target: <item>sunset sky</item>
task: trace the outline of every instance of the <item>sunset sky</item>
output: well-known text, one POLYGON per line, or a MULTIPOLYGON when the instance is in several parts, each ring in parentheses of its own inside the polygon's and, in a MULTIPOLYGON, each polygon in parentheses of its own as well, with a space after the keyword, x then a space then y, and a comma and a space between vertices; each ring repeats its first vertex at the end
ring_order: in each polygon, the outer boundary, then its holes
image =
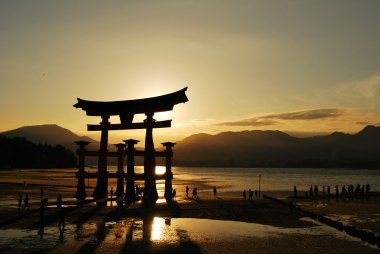
MULTIPOLYGON (((189 102, 177 105, 172 112, 156 119, 173 118, 173 128, 154 131, 162 139, 176 141, 191 134, 203 132, 212 134, 229 130, 280 130, 301 135, 338 131, 356 132, 368 124, 380 124, 380 1, 374 0, 308 1, 265 0, 261 1, 86 1, 32 1, 2 0, 0 6, 0 132, 28 125, 54 123, 80 134, 96 136, 86 130, 86 123, 99 123, 99 118, 86 116, 84 111, 73 108, 77 97, 90 100, 123 100, 154 96, 176 91, 187 86, 189 102)), ((122 132, 115 132, 114 139, 143 137, 144 131, 122 132)))

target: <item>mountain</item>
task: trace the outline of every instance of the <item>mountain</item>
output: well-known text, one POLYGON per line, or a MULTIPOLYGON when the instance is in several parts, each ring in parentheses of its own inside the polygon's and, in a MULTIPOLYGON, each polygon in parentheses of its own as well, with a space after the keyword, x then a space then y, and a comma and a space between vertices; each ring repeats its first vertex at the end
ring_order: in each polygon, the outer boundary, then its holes
MULTIPOLYGON (((236 132, 223 132, 215 135, 211 135, 203 133, 192 135, 178 142, 174 149, 173 164, 179 166, 239 167, 337 167, 360 168, 380 168, 380 127, 368 126, 354 135, 337 132, 328 135, 324 135, 305 138, 294 137, 281 131, 261 131, 257 130, 236 132)), ((54 145, 58 144, 64 146, 72 151, 76 151, 77 145, 73 141, 84 140, 91 142, 87 149, 94 150, 99 150, 99 142, 85 136, 79 136, 68 130, 56 125, 40 125, 36 126, 27 126, 1 133, 3 135, 9 137, 23 137, 35 143, 54 145)), ((92 157, 87 159, 87 163, 96 165, 98 158, 92 157)), ((141 164, 143 158, 137 158, 136 163, 141 164)), ((113 158, 110 158, 110 163, 115 163, 113 158)))
POLYGON ((0 135, 0 168, 68 168, 75 167, 77 163, 77 159, 73 152, 59 145, 53 146, 42 144, 36 144, 23 138, 15 137, 16 138, 11 138, 0 135))
POLYGON ((339 167, 380 168, 380 127, 372 126, 368 126, 354 135, 335 132, 329 135, 304 138, 293 137, 283 132, 277 131, 259 131, 225 132, 215 135, 203 134, 203 133, 190 136, 177 143, 174 149, 174 164, 185 166, 220 166, 243 167, 339 167))
POLYGON ((46 124, 44 125, 25 126, 19 128, 1 133, 0 134, 10 138, 21 137, 25 138, 30 141, 37 144, 39 143, 43 144, 56 145, 61 145, 65 147, 74 152, 76 151, 77 145, 73 142, 83 140, 90 142, 89 149, 99 149, 99 142, 92 139, 86 136, 81 136, 77 135, 69 130, 54 124, 46 124))

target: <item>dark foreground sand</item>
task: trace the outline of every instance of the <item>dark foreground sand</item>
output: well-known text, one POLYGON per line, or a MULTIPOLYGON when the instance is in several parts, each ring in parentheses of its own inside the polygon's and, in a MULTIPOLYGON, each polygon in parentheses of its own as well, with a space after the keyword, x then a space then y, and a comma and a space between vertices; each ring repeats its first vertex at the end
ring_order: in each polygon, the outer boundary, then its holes
MULTIPOLYGON (((118 207, 114 202, 112 207, 97 207, 91 202, 80 205, 72 198, 76 190, 71 186, 75 185, 75 178, 70 181, 57 179, 53 181, 46 180, 40 183, 36 174, 35 178, 29 178, 27 186, 22 185, 20 179, 12 180, 12 184, 0 183, 0 253, 155 253, 335 253, 380 253, 380 249, 330 228, 310 219, 305 219, 303 214, 269 200, 257 199, 250 201, 243 200, 241 193, 227 192, 218 186, 218 194, 215 198, 212 193, 212 187, 216 184, 205 181, 175 181, 174 186, 177 190, 178 196, 175 203, 168 205, 160 198, 154 210, 142 210, 140 201, 128 206, 118 207), (208 220, 201 220, 205 228, 214 227, 213 233, 199 233, 191 229, 192 224, 174 227, 170 222, 175 223, 176 218, 192 218, 220 220, 217 224, 208 224, 208 220), (219 226, 224 225, 223 221, 249 222, 253 226, 258 225, 258 233, 263 227, 271 229, 264 234, 236 232, 236 228, 230 230, 219 226), (65 217, 66 229, 60 235, 57 226, 61 211, 53 204, 58 193, 63 195, 65 202, 65 217), (32 202, 30 210, 22 212, 17 209, 17 193, 29 193, 32 202), (44 184, 44 196, 49 198, 49 206, 44 213, 42 221, 39 209, 40 185, 44 184), (186 197, 184 190, 186 185, 197 186, 200 191, 198 200, 186 197), (161 231, 157 231, 154 217, 166 222, 161 231), (17 230, 31 234, 31 242, 25 242, 17 230), (37 233, 44 229, 44 239, 39 239, 37 233), (6 240, 8 234, 15 240, 6 240)), ((357 200, 344 203, 340 202, 321 200, 289 199, 306 209, 341 220, 350 215, 352 225, 370 229, 375 232, 380 232, 378 216, 380 205, 379 197, 366 200, 357 200)), ((277 197, 287 195, 283 193, 265 192, 265 194, 277 197)), ((159 187, 159 193, 162 197, 162 191, 159 187)), ((88 189, 89 195, 92 190, 88 189)))
MULTIPOLYGON (((318 223, 311 220, 303 220, 301 214, 271 201, 262 199, 250 201, 243 200, 234 193, 221 193, 215 198, 209 194, 196 200, 182 196, 177 198, 177 202, 169 206, 165 203, 158 203, 155 209, 149 210, 142 209, 139 202, 126 207, 97 207, 93 204, 66 206, 65 211, 65 221, 68 233, 70 228, 77 228, 95 227, 71 238, 63 233, 62 240, 46 247, 37 247, 27 248, 21 244, 8 245, 0 246, 0 253, 145 253, 379 253, 379 249, 349 237, 337 237, 333 229, 318 229, 318 223), (151 240, 154 234, 153 217, 166 218, 203 218, 218 220, 241 221, 273 226, 282 230, 280 234, 273 233, 260 237, 253 235, 238 236, 227 232, 224 236, 218 236, 189 233, 177 229, 176 235, 160 240, 151 240), (295 229, 314 229, 322 232, 315 234, 311 234, 295 231, 295 229), (143 235, 136 240, 135 232, 139 232, 143 235), (130 226, 140 222, 140 228, 130 226), (119 237, 112 237, 116 232, 121 232, 119 237), (113 226, 109 229, 110 222, 113 226)), ((0 233, 5 233, 10 229, 38 229, 42 228, 56 230, 59 219, 59 209, 52 206, 45 211, 43 222, 41 219, 37 204, 32 204, 31 210, 21 213, 16 207, 4 206, 0 208, 0 233)), ((47 238, 35 241, 48 241, 47 238)))

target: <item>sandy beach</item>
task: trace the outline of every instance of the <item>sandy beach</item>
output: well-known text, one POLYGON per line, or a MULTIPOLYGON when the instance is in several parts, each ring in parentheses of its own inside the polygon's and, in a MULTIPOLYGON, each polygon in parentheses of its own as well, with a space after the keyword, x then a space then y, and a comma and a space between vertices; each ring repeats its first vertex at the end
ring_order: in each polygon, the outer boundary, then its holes
MULTIPOLYGON (((0 252, 5 253, 306 253, 380 253, 378 248, 351 236, 306 217, 301 213, 267 199, 243 200, 242 193, 224 191, 222 186, 218 186, 216 182, 205 180, 192 181, 174 180, 174 186, 177 190, 176 202, 169 206, 162 197, 162 191, 159 182, 158 186, 160 197, 154 209, 148 210, 141 208, 141 203, 137 202, 128 206, 117 207, 115 201, 108 201, 108 207, 98 207, 89 199, 79 204, 73 197, 75 190, 75 179, 69 180, 65 179, 50 181, 39 180, 35 177, 28 177, 26 187, 20 179, 15 179, 6 184, 4 180, 0 185, 1 202, 0 213, 0 252), (29 211, 21 212, 17 207, 17 193, 23 193, 27 191, 32 199, 29 211), (63 195, 65 210, 65 229, 61 232, 58 228, 60 217, 60 209, 55 207, 55 200, 58 193, 63 195), (199 199, 187 198, 184 190, 187 185, 199 187, 199 199), (39 210, 41 185, 45 195, 49 200, 48 208, 44 210, 43 219, 39 210), (212 186, 217 186, 219 192, 215 198, 212 193, 212 186)), ((365 200, 356 200, 348 202, 340 202, 320 200, 287 199, 306 209, 325 215, 351 225, 379 232, 378 210, 380 203, 378 196, 365 200), (365 221, 357 218, 368 218, 365 221)), ((282 198, 287 197, 291 193, 266 191, 264 194, 282 198)), ((93 189, 87 189, 89 195, 93 189)))

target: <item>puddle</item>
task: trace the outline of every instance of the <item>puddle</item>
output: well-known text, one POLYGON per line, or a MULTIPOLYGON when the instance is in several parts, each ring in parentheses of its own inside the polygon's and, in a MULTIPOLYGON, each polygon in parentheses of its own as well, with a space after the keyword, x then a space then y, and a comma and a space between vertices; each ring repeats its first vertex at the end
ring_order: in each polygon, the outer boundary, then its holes
POLYGON ((32 229, 28 230, 22 229, 6 229, 0 230, 0 251, 6 249, 25 249, 30 248, 34 250, 48 250, 53 248, 57 245, 67 242, 89 242, 95 245, 103 242, 111 244, 122 244, 127 241, 132 242, 148 241, 170 243, 176 243, 189 241, 198 242, 213 240, 234 239, 239 239, 247 237, 259 238, 272 237, 279 237, 293 235, 311 235, 332 237, 350 241, 354 241, 363 243, 359 239, 351 237, 343 233, 307 218, 302 218, 301 220, 312 222, 316 226, 301 228, 284 228, 253 223, 189 218, 174 218, 151 217, 143 219, 129 218, 115 222, 113 221, 97 224, 93 223, 88 223, 81 225, 67 225, 63 233, 56 227, 49 227, 32 229))

